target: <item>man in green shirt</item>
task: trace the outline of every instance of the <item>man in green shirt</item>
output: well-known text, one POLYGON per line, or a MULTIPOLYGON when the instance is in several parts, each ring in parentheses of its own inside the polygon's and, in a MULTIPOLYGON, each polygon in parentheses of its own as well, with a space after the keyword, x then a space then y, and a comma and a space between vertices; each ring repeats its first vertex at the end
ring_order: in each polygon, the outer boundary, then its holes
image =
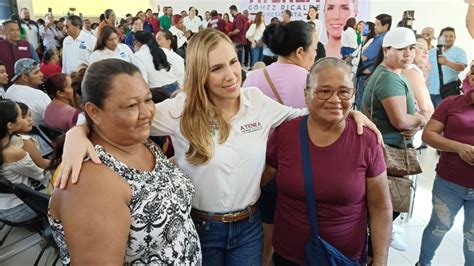
POLYGON ((164 15, 159 18, 160 24, 160 28, 163 30, 169 30, 169 29, 171 26, 171 18, 173 14, 173 8, 171 7, 163 7, 164 15))

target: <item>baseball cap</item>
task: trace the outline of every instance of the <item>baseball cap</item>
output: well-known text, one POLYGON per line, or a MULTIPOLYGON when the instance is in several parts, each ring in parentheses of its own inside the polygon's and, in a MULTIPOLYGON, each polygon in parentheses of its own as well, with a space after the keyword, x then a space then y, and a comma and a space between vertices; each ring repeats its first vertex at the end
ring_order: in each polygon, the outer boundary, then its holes
POLYGON ((32 71, 38 66, 38 63, 32 59, 28 58, 23 58, 16 61, 14 67, 14 71, 15 75, 12 77, 11 82, 15 82, 21 75, 30 73, 32 71))
POLYGON ((386 33, 384 37, 382 47, 386 48, 387 47, 392 47, 396 49, 399 49, 407 47, 411 45, 416 44, 416 39, 415 35, 413 31, 407 28, 403 27, 399 27, 391 30, 386 33))

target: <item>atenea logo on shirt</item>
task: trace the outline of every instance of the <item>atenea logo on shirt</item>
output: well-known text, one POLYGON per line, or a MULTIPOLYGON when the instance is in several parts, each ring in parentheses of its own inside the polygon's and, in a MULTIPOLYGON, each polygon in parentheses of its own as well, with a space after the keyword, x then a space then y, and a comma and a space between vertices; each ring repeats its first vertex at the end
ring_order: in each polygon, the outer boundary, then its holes
POLYGON ((242 134, 252 133, 253 132, 258 131, 263 129, 262 124, 258 121, 256 122, 254 122, 244 125, 241 126, 241 130, 242 134))

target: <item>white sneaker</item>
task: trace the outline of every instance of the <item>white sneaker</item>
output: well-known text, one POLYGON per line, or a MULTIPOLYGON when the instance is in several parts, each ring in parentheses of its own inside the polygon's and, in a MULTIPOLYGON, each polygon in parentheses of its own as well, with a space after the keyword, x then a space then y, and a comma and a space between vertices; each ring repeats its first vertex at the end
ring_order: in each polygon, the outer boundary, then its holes
POLYGON ((393 222, 392 229, 392 233, 401 234, 405 233, 404 232, 404 227, 401 226, 394 223, 393 222))
POLYGON ((392 236, 390 246, 395 249, 401 251, 406 251, 408 248, 407 244, 403 241, 400 235, 401 234, 395 233, 397 232, 392 232, 392 236))

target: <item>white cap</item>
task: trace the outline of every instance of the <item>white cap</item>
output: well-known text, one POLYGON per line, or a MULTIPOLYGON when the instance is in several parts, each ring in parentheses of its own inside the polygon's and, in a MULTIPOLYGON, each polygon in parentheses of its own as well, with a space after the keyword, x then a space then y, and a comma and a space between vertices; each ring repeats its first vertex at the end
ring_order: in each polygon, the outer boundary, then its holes
POLYGON ((386 48, 387 47, 392 47, 396 49, 399 49, 407 47, 411 45, 416 44, 416 38, 414 32, 410 29, 403 27, 398 27, 396 28, 391 30, 386 33, 384 37, 382 47, 386 48))

